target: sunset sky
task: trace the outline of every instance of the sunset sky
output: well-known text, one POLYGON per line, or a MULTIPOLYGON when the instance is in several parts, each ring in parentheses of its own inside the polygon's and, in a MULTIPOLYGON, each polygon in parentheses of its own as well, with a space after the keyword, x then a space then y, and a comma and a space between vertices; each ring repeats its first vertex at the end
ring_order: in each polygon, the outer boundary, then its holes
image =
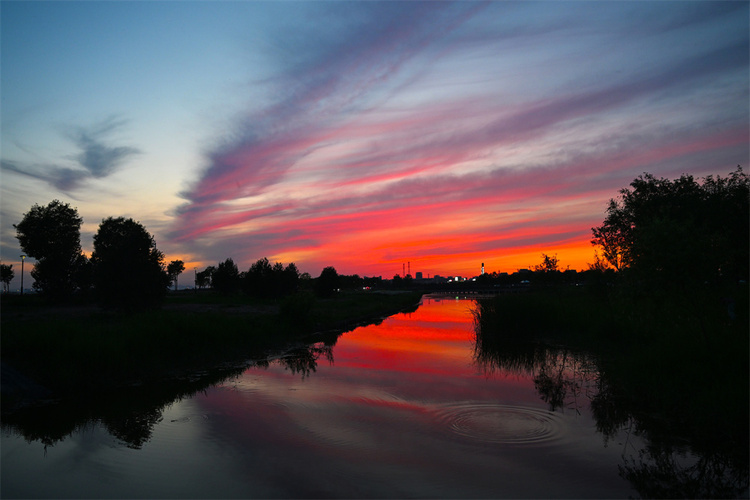
POLYGON ((168 260, 183 259, 190 273, 231 257, 243 271, 259 258, 290 263, 316 277, 328 264, 345 274, 392 277, 409 261, 412 273, 474 276, 483 261, 487 271, 513 271, 540 263, 542 253, 557 254, 563 268, 584 269, 593 259, 590 228, 602 222, 608 200, 643 171, 661 177, 726 175, 740 165, 747 171, 750 155, 749 2, 476 2, 166 2, 4 2, 0 3, 2 139, 0 258, 20 275, 20 250, 13 227, 32 206, 58 199, 75 206, 83 218, 82 247, 90 254, 93 235, 104 217, 125 216, 143 222, 168 260))

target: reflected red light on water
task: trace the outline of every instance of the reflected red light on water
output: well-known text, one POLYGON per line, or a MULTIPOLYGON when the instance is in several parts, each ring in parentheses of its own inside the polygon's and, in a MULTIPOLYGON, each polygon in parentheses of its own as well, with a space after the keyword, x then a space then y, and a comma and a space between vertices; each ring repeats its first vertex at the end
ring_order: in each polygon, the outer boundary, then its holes
POLYGON ((415 409, 447 401, 465 401, 486 400, 489 392, 492 398, 501 396, 517 403, 538 401, 530 377, 504 373, 487 374, 475 364, 472 308, 475 302, 448 297, 444 299, 427 298, 417 311, 391 316, 379 324, 360 327, 341 335, 333 347, 333 364, 322 356, 317 359, 317 366, 309 373, 294 372, 282 360, 273 363, 267 368, 250 368, 243 377, 245 381, 253 380, 250 393, 224 394, 229 405, 238 404, 251 394, 256 403, 267 400, 270 405, 262 404, 263 412, 277 413, 275 407, 292 396, 297 403, 308 409, 322 405, 353 404, 366 407, 396 404, 415 409))
POLYGON ((454 374, 458 371, 474 372, 471 361, 473 331, 471 321, 470 302, 453 300, 437 301, 430 299, 435 307, 420 307, 416 312, 398 314, 378 325, 365 326, 348 333, 335 348, 335 357, 341 361, 337 365, 379 368, 391 370, 431 373, 449 372, 454 374))

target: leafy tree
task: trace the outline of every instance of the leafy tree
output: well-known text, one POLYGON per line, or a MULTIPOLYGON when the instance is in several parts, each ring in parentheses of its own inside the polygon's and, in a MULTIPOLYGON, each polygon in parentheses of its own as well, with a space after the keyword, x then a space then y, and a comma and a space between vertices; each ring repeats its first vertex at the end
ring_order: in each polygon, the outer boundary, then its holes
POLYGON ((296 291, 298 287, 299 277, 299 272, 295 264, 291 263, 285 267, 282 263, 277 262, 272 266, 266 257, 255 262, 245 274, 243 281, 243 288, 246 293, 258 297, 270 297, 279 298, 290 294, 296 291))
POLYGON ((197 273, 196 278, 197 283, 195 285, 201 288, 212 286, 212 278, 214 271, 215 273, 216 267, 214 266, 208 266, 205 270, 197 273))
POLYGON ((293 263, 289 263, 284 269, 281 278, 281 288, 283 297, 294 293, 299 289, 300 275, 297 266, 293 263))
POLYGON ((271 276, 270 279, 271 295, 276 298, 280 297, 284 295, 283 284, 284 274, 284 265, 280 262, 276 262, 272 268, 271 276))
POLYGON ((542 261, 539 265, 533 266, 534 278, 533 283, 547 285, 558 284, 563 281, 563 276, 559 267, 559 260, 556 255, 550 256, 546 254, 542 254, 542 261))
POLYGON ((315 286, 315 290, 318 295, 322 297, 329 297, 333 295, 339 287, 339 276, 334 267, 328 266, 323 269, 320 275, 316 280, 315 286))
POLYGON ((534 271, 544 273, 559 272, 559 260, 556 254, 551 257, 545 254, 542 254, 542 264, 535 266, 534 271))
POLYGON ((14 225, 16 236, 24 252, 37 261, 31 274, 35 281, 33 287, 52 299, 63 299, 71 295, 75 288, 75 283, 73 278, 74 266, 81 254, 80 231, 82 220, 76 209, 58 200, 54 200, 46 206, 35 205, 25 214, 20 222, 14 225))
POLYGON ((224 262, 219 263, 212 276, 212 285, 214 289, 222 293, 228 294, 235 293, 240 289, 240 274, 237 266, 231 258, 227 258, 224 262))
POLYGON ((15 272, 13 270, 13 265, 0 264, 0 280, 3 284, 3 292, 9 292, 10 287, 10 283, 15 276, 15 272))
POLYGON ((342 289, 362 289, 364 281, 359 275, 355 274, 353 275, 340 275, 340 284, 342 289))
POLYGON ((76 260, 74 265, 73 278, 75 284, 78 290, 79 290, 86 295, 94 285, 94 269, 93 262, 83 254, 80 254, 76 260))
POLYGON ((588 270, 591 271, 603 273, 609 270, 613 269, 607 261, 602 259, 599 255, 598 251, 595 250, 594 255, 594 263, 588 264, 588 270))
POLYGON ((363 280, 363 286, 366 286, 372 288, 376 288, 380 286, 382 286, 382 279, 379 277, 364 277, 363 280))
POLYGON ((748 224, 750 217, 750 180, 740 167, 726 178, 708 176, 700 184, 691 175, 683 175, 677 180, 658 179, 649 173, 639 176, 630 184, 631 189, 621 189, 619 199, 610 199, 605 220, 601 226, 592 228, 593 235, 592 244, 599 246, 606 261, 617 270, 627 270, 629 275, 640 282, 655 286, 683 287, 725 280, 747 279, 750 232, 748 224))
POLYGON ((246 293, 252 296, 259 297, 271 295, 271 289, 273 268, 267 258, 263 257, 252 264, 249 270, 245 273, 243 281, 243 288, 246 293))
POLYGON ((180 260, 174 260, 169 263, 167 267, 167 274, 169 275, 170 283, 172 282, 174 283, 175 291, 177 291, 178 283, 178 276, 184 271, 185 267, 184 262, 180 260))
POLYGON ((307 272, 303 272, 298 275, 297 286, 297 292, 302 290, 312 292, 314 289, 315 279, 307 272))
POLYGON ((131 219, 109 217, 103 221, 94 237, 94 250, 92 255, 95 271, 95 286, 98 295, 103 304, 129 309, 150 308, 159 306, 163 300, 169 283, 169 277, 164 266, 164 256, 156 247, 155 240, 142 224, 131 219))

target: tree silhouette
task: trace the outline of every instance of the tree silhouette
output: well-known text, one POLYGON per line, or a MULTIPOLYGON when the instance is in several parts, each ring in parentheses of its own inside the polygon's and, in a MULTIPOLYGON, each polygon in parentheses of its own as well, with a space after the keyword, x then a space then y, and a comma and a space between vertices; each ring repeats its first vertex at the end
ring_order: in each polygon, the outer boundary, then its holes
POLYGON ((15 273, 12 269, 13 265, 0 264, 0 280, 3 284, 3 288, 4 292, 9 292, 10 284, 14 277, 15 277, 15 273))
POLYGON ((73 278, 76 288, 86 295, 94 285, 94 269, 93 262, 82 253, 75 261, 73 273, 73 278))
POLYGON ((169 283, 169 277, 164 267, 164 256, 156 247, 154 239, 142 225, 132 219, 116 218, 109 217, 103 221, 94 237, 94 251, 91 257, 95 267, 95 284, 97 293, 103 304, 130 309, 159 307, 164 297, 169 283))
POLYGON ((167 272, 170 278, 170 282, 174 282, 175 291, 177 291, 178 285, 178 276, 184 271, 185 267, 183 261, 179 260, 174 260, 169 263, 167 267, 167 272))
POLYGON ((285 296, 293 293, 297 291, 299 287, 300 275, 298 268, 294 263, 289 263, 284 269, 280 278, 281 280, 281 287, 282 295, 285 296))
POLYGON ((248 294, 257 297, 264 297, 281 298, 293 293, 297 290, 300 277, 299 271, 294 263, 291 263, 285 267, 282 263, 277 262, 272 266, 266 257, 255 262, 243 276, 242 281, 243 290, 248 294))
POLYGON ((691 175, 684 175, 673 181, 655 178, 652 174, 641 175, 630 184, 631 189, 621 189, 619 199, 610 199, 605 220, 601 226, 592 228, 593 235, 592 244, 601 247, 603 257, 617 270, 626 269, 641 282, 679 287, 723 280, 747 279, 750 230, 748 223, 750 216, 750 180, 740 167, 726 178, 708 176, 700 184, 691 175))
POLYGON ((53 299, 63 299, 71 295, 75 288, 73 273, 75 264, 81 254, 80 231, 82 220, 76 209, 58 200, 54 200, 46 206, 35 205, 25 214, 20 222, 14 225, 16 236, 25 254, 38 260, 31 274, 34 279, 34 288, 53 299))
POLYGON ((212 286, 212 278, 214 273, 216 269, 215 266, 209 266, 203 271, 196 273, 196 285, 201 288, 212 286))
POLYGON ((316 279, 315 290, 318 295, 322 297, 331 297, 339 287, 339 276, 335 268, 330 265, 322 270, 320 276, 316 279))
POLYGON ((244 275, 243 280, 243 290, 251 296, 260 297, 271 294, 273 268, 267 258, 264 257, 256 261, 244 275))
POLYGON ((559 260, 556 254, 551 257, 545 254, 542 254, 542 263, 534 267, 534 271, 544 273, 548 273, 555 272, 559 271, 559 260))
POLYGON ((212 276, 212 285, 214 289, 222 293, 227 294, 236 293, 240 287, 240 279, 238 267, 231 258, 227 258, 224 262, 219 263, 212 276))

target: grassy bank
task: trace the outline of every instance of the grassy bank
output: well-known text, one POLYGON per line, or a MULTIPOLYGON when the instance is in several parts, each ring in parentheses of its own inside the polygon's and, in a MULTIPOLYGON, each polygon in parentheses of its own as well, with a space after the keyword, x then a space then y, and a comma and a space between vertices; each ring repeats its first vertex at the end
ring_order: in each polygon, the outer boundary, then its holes
MULTIPOLYGON (((262 356, 263 351, 313 332, 343 328, 368 319, 375 320, 418 304, 420 294, 349 293, 325 300, 306 295, 292 296, 279 303, 213 295, 170 298, 162 310, 127 314, 100 310, 86 305, 50 308, 32 297, 4 297, 2 307, 2 361, 56 394, 94 392, 114 386, 152 382, 192 370, 204 369, 223 362, 262 356)), ((7 390, 2 396, 7 400, 7 390)))

